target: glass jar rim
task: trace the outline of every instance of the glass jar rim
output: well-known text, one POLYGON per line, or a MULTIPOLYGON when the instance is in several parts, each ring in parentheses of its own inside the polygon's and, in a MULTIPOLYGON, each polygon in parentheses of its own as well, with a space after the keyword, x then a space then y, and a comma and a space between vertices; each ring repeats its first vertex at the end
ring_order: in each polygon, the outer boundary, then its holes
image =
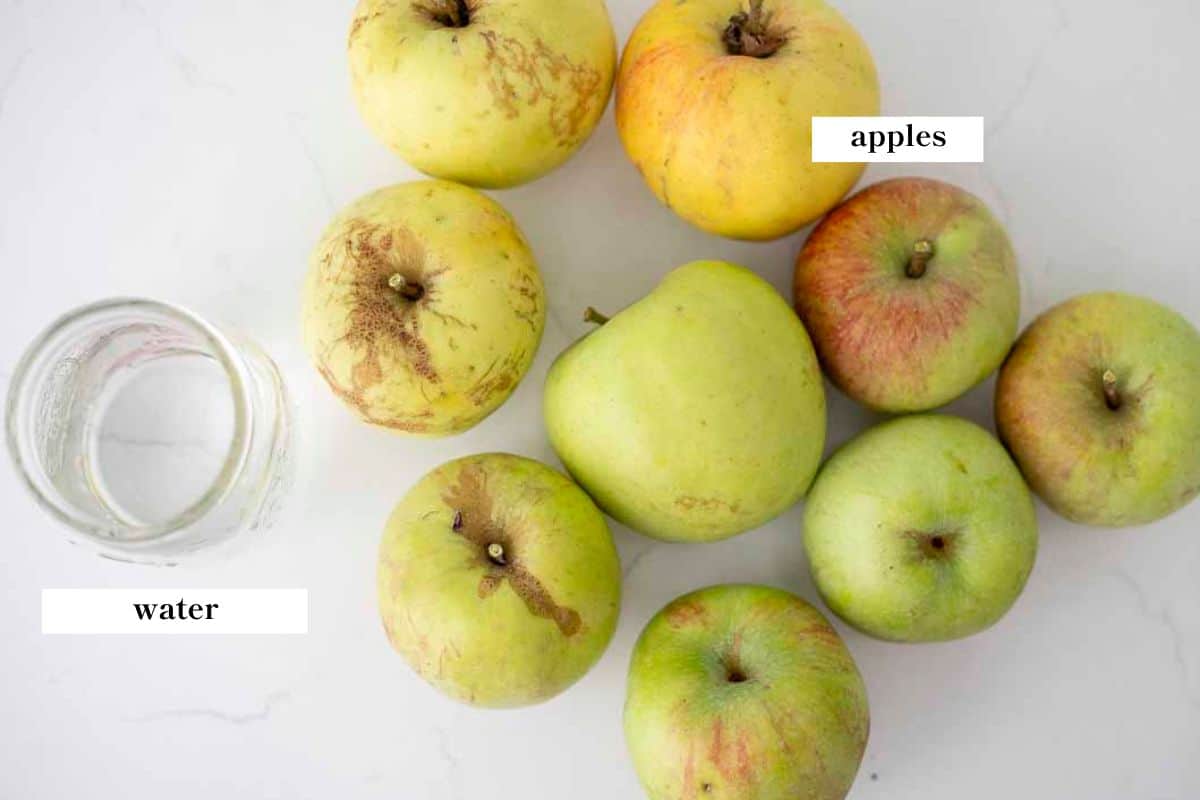
POLYGON ((139 545, 160 546, 203 517, 224 500, 231 490, 249 455, 254 422, 249 393, 250 376, 236 346, 214 326, 190 310, 168 302, 136 297, 115 297, 89 303, 62 314, 37 335, 26 348, 12 375, 5 410, 6 444, 12 461, 23 483, 41 507, 56 519, 104 550, 137 550, 139 545), (24 389, 37 358, 61 335, 77 324, 94 315, 121 310, 139 310, 162 316, 182 325, 201 338, 210 348, 229 382, 234 415, 230 445, 220 471, 204 494, 189 506, 165 522, 138 527, 138 538, 120 542, 105 534, 108 528, 78 514, 48 495, 31 475, 24 454, 19 431, 26 398, 24 389))

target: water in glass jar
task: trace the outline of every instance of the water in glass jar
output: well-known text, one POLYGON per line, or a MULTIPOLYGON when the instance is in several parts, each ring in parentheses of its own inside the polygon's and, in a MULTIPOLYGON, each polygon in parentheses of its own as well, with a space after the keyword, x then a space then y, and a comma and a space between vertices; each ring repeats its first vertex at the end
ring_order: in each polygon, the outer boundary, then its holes
POLYGON ((79 454, 88 485, 107 512, 128 525, 140 527, 165 524, 202 499, 206 492, 216 483, 230 450, 234 433, 234 406, 227 375, 221 364, 208 353, 181 351, 162 354, 142 364, 130 364, 109 379, 94 401, 96 405, 86 436, 80 441, 86 450, 79 454))

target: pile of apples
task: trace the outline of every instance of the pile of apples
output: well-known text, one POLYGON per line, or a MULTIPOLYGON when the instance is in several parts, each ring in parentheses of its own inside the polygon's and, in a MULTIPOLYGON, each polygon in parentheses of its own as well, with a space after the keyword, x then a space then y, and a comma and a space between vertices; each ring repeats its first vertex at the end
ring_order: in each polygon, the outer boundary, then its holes
MULTIPOLYGON (((451 697, 482 706, 511 707, 547 700, 578 680, 603 654, 619 618, 621 569, 604 513, 647 536, 674 542, 709 542, 744 533, 806 498, 803 538, 815 583, 828 609, 867 635, 908 643, 970 636, 996 622, 1018 598, 1034 564, 1039 534, 1030 489, 1071 520, 1109 526, 1147 523, 1178 509, 1200 493, 1200 333, 1179 315, 1151 300, 1111 292, 1076 297, 1044 313, 1018 338, 1018 266, 1006 232, 983 203, 958 187, 918 177, 880 182, 844 201, 864 166, 810 162, 812 116, 878 114, 879 85, 867 47, 842 16, 819 0, 660 0, 644 15, 617 65, 615 38, 602 0, 360 0, 348 46, 356 98, 370 130, 410 164, 436 179, 380 189, 335 217, 314 252, 302 309, 306 348, 330 388, 364 421, 409 435, 450 436, 480 423, 508 397, 530 366, 542 335, 547 305, 534 256, 510 215, 474 187, 506 187, 532 180, 564 162, 592 132, 616 83, 616 120, 624 146, 655 195, 683 218, 712 233, 746 239, 778 238, 823 217, 797 257, 792 305, 749 269, 705 260, 673 269, 655 290, 609 319, 590 311, 598 327, 560 355, 546 377, 543 412, 549 439, 571 478, 529 458, 485 453, 442 464, 411 488, 386 523, 378 569, 380 612, 389 641, 423 678, 451 697), (860 434, 821 464, 826 428, 823 374, 845 394, 871 409, 901 414, 860 434), (967 392, 996 370, 996 437, 966 420, 928 412, 967 392)), ((762 586, 728 585, 700 589, 669 604, 648 623, 633 653, 625 710, 626 737, 641 782, 651 798, 843 798, 855 777, 870 729, 864 684, 847 649, 821 612, 789 593, 762 586)))

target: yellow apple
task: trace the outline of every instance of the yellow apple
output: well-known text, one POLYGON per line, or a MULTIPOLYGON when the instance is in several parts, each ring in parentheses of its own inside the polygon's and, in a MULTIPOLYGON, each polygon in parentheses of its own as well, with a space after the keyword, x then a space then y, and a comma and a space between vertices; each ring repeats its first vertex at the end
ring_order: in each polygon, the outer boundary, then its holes
POLYGON ((638 23, 623 53, 617 84, 616 113, 618 129, 626 150, 659 200, 685 219, 708 232, 740 239, 765 240, 791 233, 826 213, 853 187, 863 171, 863 164, 811 163, 811 120, 813 116, 871 116, 879 113, 879 85, 870 52, 855 30, 833 9, 820 0, 679 0, 659 0, 638 23))
POLYGON ((348 46, 354 93, 363 118, 374 135, 414 167, 433 176, 487 188, 507 187, 533 180, 563 163, 589 136, 605 108, 612 85, 616 59, 615 37, 603 0, 360 0, 353 19, 348 46))
POLYGON ((431 436, 451 435, 474 426, 502 404, 527 371, 541 339, 545 316, 544 290, 532 253, 513 220, 499 204, 471 188, 448 182, 430 180, 392 186, 363 197, 335 216, 313 253, 303 297, 303 330, 306 349, 321 375, 339 398, 366 422, 401 432, 431 436))

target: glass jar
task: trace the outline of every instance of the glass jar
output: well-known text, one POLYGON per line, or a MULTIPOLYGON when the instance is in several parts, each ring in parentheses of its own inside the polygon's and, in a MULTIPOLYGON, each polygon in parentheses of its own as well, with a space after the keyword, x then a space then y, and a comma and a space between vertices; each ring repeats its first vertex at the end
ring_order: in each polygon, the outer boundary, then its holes
POLYGON ((181 307, 145 299, 111 299, 84 306, 59 318, 31 344, 18 364, 9 389, 6 417, 8 447, 19 474, 40 505, 65 526, 72 541, 93 547, 106 557, 133 562, 168 565, 243 533, 269 527, 291 483, 292 415, 283 381, 273 361, 253 343, 220 329, 181 307))

